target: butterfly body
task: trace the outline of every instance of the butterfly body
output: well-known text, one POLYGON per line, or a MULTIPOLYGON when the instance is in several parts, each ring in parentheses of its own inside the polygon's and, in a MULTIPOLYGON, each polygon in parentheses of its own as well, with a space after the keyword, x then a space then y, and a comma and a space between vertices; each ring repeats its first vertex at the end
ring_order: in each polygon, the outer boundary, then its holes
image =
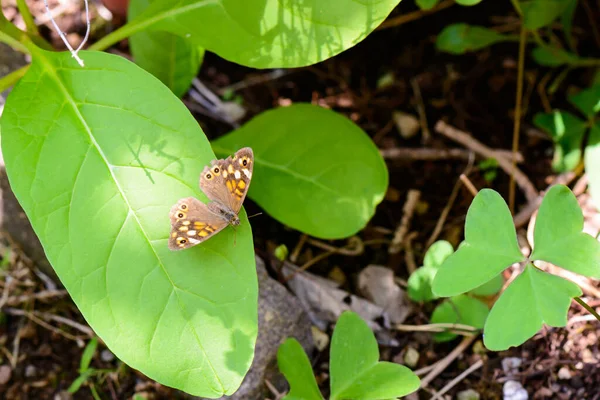
POLYGON ((246 147, 239 150, 232 156, 225 159, 213 160, 210 165, 204 168, 200 177, 200 187, 210 201, 207 205, 192 197, 180 199, 172 208, 170 213, 171 227, 171 233, 169 239, 169 249, 174 250, 179 250, 191 247, 208 239, 229 225, 236 226, 241 223, 238 215, 249 188, 253 167, 253 153, 251 148, 246 147))

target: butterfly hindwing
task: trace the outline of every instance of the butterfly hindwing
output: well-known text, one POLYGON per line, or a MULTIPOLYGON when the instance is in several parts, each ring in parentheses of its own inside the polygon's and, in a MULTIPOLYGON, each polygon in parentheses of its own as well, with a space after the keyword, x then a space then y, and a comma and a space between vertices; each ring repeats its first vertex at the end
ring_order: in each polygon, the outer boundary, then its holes
POLYGON ((229 224, 222 218, 210 211, 206 205, 193 197, 180 199, 173 207, 170 212, 170 218, 172 227, 169 239, 169 248, 172 250, 179 250, 188 248, 200 243, 208 239, 226 227, 229 224))

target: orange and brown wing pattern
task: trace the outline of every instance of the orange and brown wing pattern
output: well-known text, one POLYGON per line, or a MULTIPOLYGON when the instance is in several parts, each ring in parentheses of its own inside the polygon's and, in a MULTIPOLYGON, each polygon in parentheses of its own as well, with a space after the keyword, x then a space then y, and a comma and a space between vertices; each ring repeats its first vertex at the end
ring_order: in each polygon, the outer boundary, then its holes
POLYGON ((170 214, 171 226, 172 226, 169 241, 169 248, 172 250, 179 250, 188 248, 200 243, 208 239, 220 231, 228 225, 226 221, 210 211, 205 204, 194 198, 190 197, 181 199, 172 207, 170 214))
POLYGON ((213 161, 210 166, 205 167, 201 175, 200 182, 200 186, 204 193, 212 200, 222 204, 237 214, 240 209, 248 191, 252 176, 254 160, 252 149, 247 147, 239 150, 233 157, 229 157, 225 159, 213 161))

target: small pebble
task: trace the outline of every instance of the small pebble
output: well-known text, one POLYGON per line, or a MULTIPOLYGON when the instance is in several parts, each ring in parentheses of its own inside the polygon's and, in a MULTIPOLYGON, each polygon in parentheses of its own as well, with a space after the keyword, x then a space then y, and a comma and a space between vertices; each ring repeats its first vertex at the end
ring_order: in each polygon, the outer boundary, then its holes
POLYGON ((565 380, 571 379, 572 376, 570 370, 565 366, 564 366, 560 368, 558 372, 558 379, 565 380))
POLYGON ((33 365, 27 365, 24 372, 25 376, 26 377, 30 378, 36 375, 36 367, 33 365))
POLYGON ((393 119, 400 134, 404 139, 408 139, 416 135, 420 128, 420 123, 418 119, 414 116, 410 114, 403 112, 399 111, 395 111, 392 115, 393 119))
POLYGON ((106 349, 100 353, 100 357, 102 361, 107 362, 111 362, 113 361, 115 357, 113 353, 110 350, 106 349))
POLYGON ((319 351, 323 351, 328 345, 330 340, 328 335, 315 326, 311 326, 311 330, 315 346, 319 351))
POLYGON ((418 351, 412 347, 408 347, 404 355, 404 364, 410 368, 415 368, 418 363, 419 359, 420 356, 418 351))
POLYGON ((505 382, 503 388, 503 400, 528 400, 528 393, 523 387, 520 382, 510 380, 505 382))
POLYGON ((8 383, 11 378, 12 371, 9 365, 1 365, 0 368, 0 385, 4 385, 8 383))

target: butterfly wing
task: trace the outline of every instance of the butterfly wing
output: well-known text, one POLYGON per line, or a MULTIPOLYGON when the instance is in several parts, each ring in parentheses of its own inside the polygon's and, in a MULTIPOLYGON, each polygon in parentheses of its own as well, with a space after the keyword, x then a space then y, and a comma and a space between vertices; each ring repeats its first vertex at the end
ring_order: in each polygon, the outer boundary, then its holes
POLYGON ((233 157, 212 161, 210 166, 206 166, 202 172, 200 179, 200 187, 209 199, 219 203, 228 208, 237 214, 240 209, 248 191, 252 176, 254 160, 252 149, 248 147, 238 150, 233 157))
POLYGON ((181 199, 173 206, 170 212, 171 227, 171 232, 169 238, 169 248, 172 250, 179 250, 188 248, 200 243, 208 239, 226 227, 228 224, 224 219, 211 212, 205 204, 194 198, 190 197, 181 199))

